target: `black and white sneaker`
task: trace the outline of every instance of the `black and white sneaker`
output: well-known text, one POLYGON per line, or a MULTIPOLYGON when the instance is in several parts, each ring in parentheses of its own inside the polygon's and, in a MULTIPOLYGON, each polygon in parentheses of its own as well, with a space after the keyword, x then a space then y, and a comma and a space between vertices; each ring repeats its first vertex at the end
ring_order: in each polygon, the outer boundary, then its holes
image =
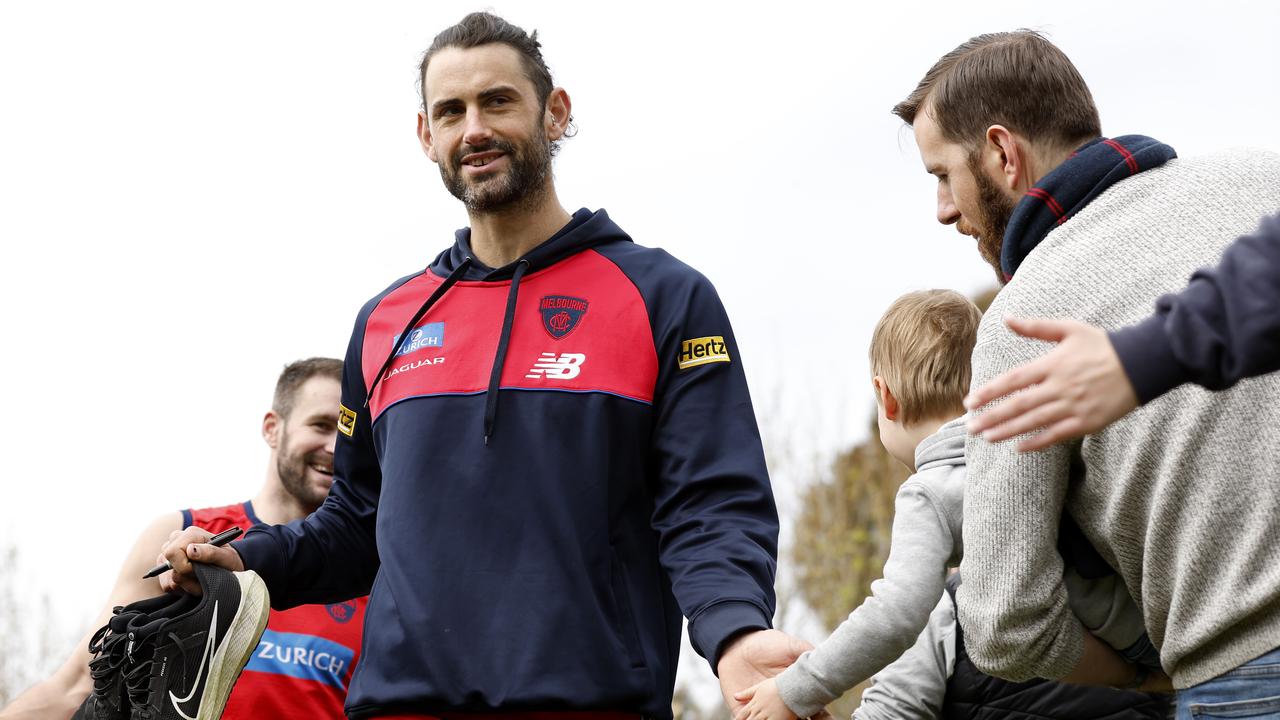
POLYGON ((193 564, 203 592, 201 597, 183 596, 178 601, 147 616, 137 616, 127 624, 126 653, 132 665, 125 678, 132 707, 131 720, 218 720, 239 674, 258 643, 268 620, 269 596, 263 580, 253 571, 233 572, 200 563, 193 564))
POLYGON ((126 647, 128 623, 135 618, 160 609, 174 602, 174 598, 170 596, 158 596, 124 606, 116 606, 109 621, 92 636, 88 649, 95 656, 88 664, 93 684, 93 690, 73 716, 71 720, 129 720, 130 708, 125 682, 127 667, 126 647))

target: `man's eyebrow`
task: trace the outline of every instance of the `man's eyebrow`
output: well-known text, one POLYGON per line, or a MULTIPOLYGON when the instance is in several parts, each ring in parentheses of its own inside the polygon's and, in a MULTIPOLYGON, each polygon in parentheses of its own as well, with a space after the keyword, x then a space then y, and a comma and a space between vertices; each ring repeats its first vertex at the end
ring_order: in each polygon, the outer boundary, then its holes
MULTIPOLYGON (((519 96, 519 91, 514 86, 504 85, 500 85, 481 91, 478 96, 482 100, 486 100, 494 96, 501 95, 514 95, 519 96)), ((459 98, 442 98, 432 103, 431 107, 433 114, 437 112, 442 108, 464 102, 459 98)))
POLYGON ((458 98, 443 98, 432 103, 431 108, 433 115, 438 113, 442 108, 460 103, 462 101, 458 98))
POLYGON ((519 92, 514 86, 503 85, 487 89, 478 94, 481 99, 486 99, 498 95, 519 95, 519 92))

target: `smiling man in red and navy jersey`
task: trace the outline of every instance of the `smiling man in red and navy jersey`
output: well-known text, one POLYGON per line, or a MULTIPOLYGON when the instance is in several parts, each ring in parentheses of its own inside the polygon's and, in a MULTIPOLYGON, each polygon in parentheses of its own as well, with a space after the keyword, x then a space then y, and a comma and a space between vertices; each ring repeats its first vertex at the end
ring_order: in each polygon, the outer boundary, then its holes
MULTIPOLYGON (((94 627, 106 624, 114 607, 126 605, 160 594, 161 581, 142 577, 156 562, 156 553, 163 543, 184 528, 196 525, 215 533, 237 526, 245 530, 263 523, 283 523, 304 517, 323 503, 332 481, 342 361, 331 358, 310 358, 287 364, 277 381, 272 406, 263 419, 262 435, 270 451, 263 484, 253 499, 219 507, 168 512, 154 520, 139 536, 120 569, 118 578, 94 627)), ((361 597, 330 604, 310 604, 271 612, 261 640, 231 693, 221 717, 225 720, 268 718, 287 720, 335 720, 342 717, 347 687, 359 656, 366 598, 361 597)), ((89 664, 92 657, 87 637, 52 676, 32 687, 0 712, 0 720, 64 720, 73 717, 124 717, 131 711, 127 702, 117 708, 93 707, 116 700, 94 684, 89 664)))
POLYGON ((555 194, 550 157, 571 126, 570 96, 552 84, 536 38, 492 15, 477 12, 439 35, 423 59, 418 138, 450 191, 466 205, 471 223, 427 268, 399 280, 364 305, 356 321, 345 367, 333 492, 319 511, 299 524, 251 531, 233 550, 202 544, 209 534, 191 529, 165 549, 182 586, 191 587, 188 559, 257 571, 267 581, 275 607, 335 601, 371 590, 362 662, 353 680, 346 710, 351 717, 451 717, 454 713, 595 717, 669 717, 683 615, 694 646, 712 665, 729 695, 783 668, 807 648, 771 627, 778 524, 759 436, 733 331, 713 287, 702 275, 660 250, 639 246, 601 210, 566 212, 555 194))

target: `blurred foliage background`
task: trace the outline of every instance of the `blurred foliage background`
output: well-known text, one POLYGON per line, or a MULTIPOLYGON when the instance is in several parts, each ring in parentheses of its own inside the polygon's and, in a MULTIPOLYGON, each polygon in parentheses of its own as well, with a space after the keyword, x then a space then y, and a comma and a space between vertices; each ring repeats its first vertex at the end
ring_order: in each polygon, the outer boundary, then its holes
POLYGON ((32 684, 50 674, 73 647, 77 630, 57 621, 51 612, 49 598, 43 595, 33 603, 23 601, 19 554, 14 544, 6 540, 0 540, 0 709, 32 684))

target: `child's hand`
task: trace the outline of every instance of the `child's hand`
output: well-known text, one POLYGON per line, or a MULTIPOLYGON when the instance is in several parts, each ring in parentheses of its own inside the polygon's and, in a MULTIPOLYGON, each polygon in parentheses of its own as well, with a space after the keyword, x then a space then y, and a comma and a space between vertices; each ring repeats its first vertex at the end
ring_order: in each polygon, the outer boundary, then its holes
POLYGON ((735 720, 797 720, 797 717, 784 703, 777 689, 776 681, 771 678, 736 694, 733 699, 745 704, 735 714, 735 720))

